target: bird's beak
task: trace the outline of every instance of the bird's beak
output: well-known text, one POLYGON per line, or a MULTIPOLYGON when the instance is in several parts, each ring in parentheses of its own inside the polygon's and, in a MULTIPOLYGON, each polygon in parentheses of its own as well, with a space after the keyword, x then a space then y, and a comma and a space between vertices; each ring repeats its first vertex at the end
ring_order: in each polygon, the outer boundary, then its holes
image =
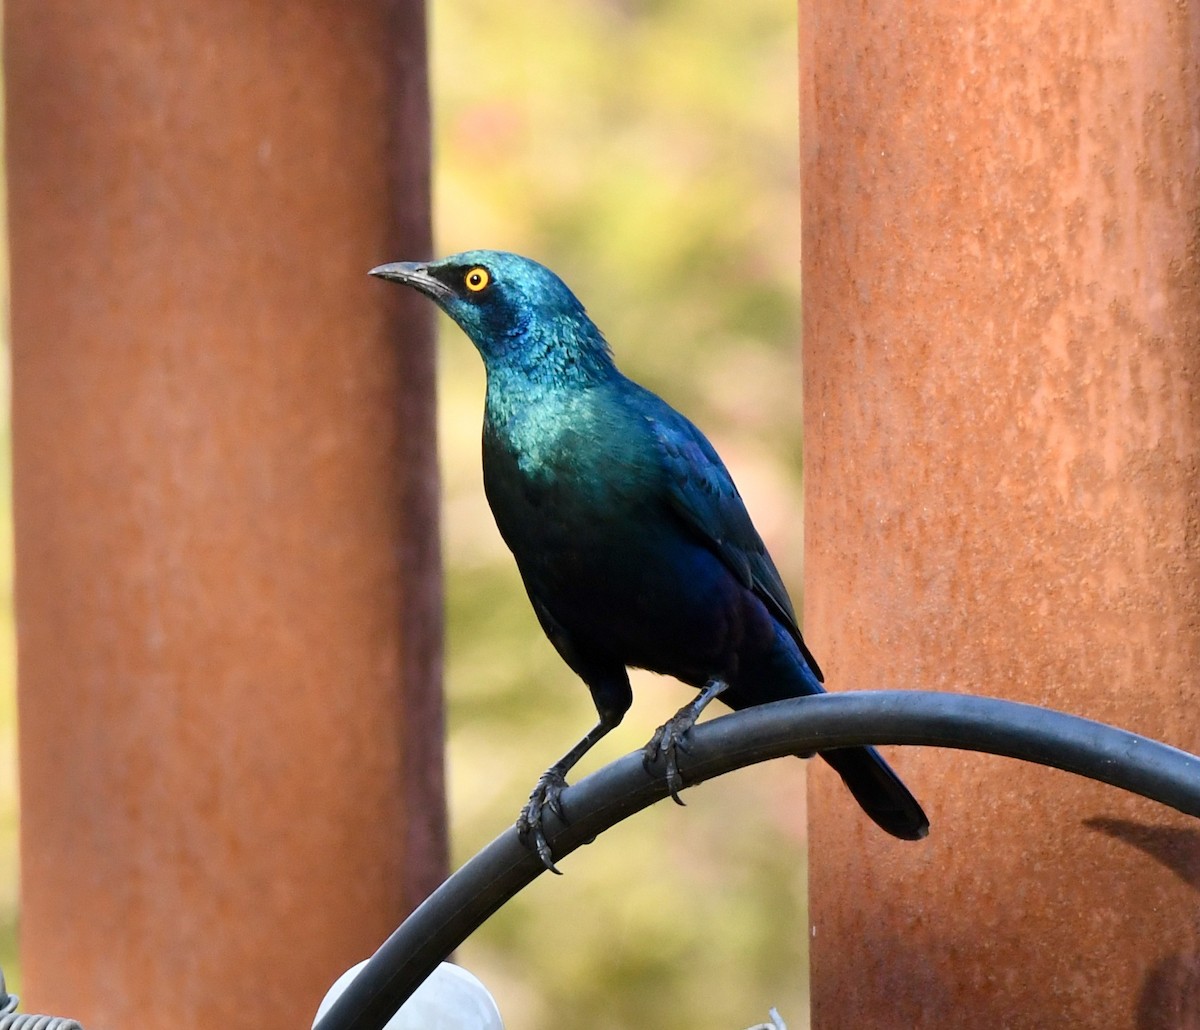
POLYGON ((430 275, 426 264, 417 262, 396 262, 380 265, 370 270, 368 274, 382 279, 407 285, 434 298, 446 298, 453 295, 453 291, 444 283, 430 275))

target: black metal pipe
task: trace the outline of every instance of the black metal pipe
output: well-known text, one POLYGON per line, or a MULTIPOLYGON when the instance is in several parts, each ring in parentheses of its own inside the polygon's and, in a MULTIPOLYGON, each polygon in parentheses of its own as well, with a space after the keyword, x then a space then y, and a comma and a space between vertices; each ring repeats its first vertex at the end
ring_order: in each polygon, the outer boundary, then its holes
MULTIPOLYGON (((682 756, 681 770, 686 787, 770 758, 864 744, 927 745, 991 753, 1062 769, 1136 793, 1200 818, 1200 757, 1104 724, 1044 708, 986 697, 915 691, 866 691, 830 694, 763 705, 702 723, 692 730, 690 752, 682 756)), ((424 979, 491 914, 545 870, 539 859, 522 845, 511 827, 456 871, 387 939, 314 1030, 380 1030, 424 979)), ((568 789, 563 796, 568 826, 548 815, 547 837, 557 861, 623 819, 668 796, 664 777, 645 773, 639 751, 611 763, 568 789)))

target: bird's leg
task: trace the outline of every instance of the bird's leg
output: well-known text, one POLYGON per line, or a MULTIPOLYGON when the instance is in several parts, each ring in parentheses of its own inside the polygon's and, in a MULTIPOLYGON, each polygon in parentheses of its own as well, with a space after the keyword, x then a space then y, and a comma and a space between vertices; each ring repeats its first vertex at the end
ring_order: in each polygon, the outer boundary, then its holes
POLYGON ((683 786, 677 759, 677 751, 688 751, 686 736, 706 706, 727 688, 728 682, 719 678, 712 678, 695 699, 681 708, 674 716, 656 730, 650 741, 643 747, 643 764, 647 772, 660 755, 665 755, 667 784, 671 796, 676 803, 682 806, 683 802, 677 793, 683 786))
POLYGON ((614 720, 602 713, 600 720, 583 738, 541 776, 515 823, 521 842, 534 849, 548 871, 562 875, 555 865, 543 829, 544 812, 547 807, 562 821, 567 821, 560 797, 567 785, 566 774, 591 748, 620 722, 619 716, 614 720))

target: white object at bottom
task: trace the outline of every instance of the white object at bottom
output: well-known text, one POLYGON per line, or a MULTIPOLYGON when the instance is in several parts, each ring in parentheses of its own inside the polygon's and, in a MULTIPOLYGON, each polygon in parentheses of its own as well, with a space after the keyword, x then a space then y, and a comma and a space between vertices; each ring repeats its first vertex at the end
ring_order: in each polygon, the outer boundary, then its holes
MULTIPOLYGON (((504 1030, 502 1020, 496 1003, 484 985, 468 971, 454 964, 442 962, 385 1026, 385 1030, 504 1030)), ((332 986, 319 1006, 314 1025, 321 1019, 367 962, 363 961, 345 972, 332 986)))

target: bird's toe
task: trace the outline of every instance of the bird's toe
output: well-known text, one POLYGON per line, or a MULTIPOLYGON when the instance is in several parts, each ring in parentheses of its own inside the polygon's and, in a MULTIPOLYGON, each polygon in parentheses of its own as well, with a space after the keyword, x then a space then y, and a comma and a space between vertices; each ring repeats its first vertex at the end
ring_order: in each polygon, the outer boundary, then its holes
POLYGON ((516 827, 520 841, 537 854, 545 868, 557 874, 561 874, 555 865, 543 826, 545 812, 548 808, 556 817, 565 822, 566 818, 561 796, 567 785, 563 775, 555 770, 549 770, 538 781, 527 803, 522 809, 516 821, 516 827))
POLYGON ((663 742, 666 725, 657 728, 651 738, 642 749, 642 762, 644 770, 650 775, 654 774, 653 767, 658 760, 663 750, 663 742))
POLYGON ((678 758, 679 752, 688 753, 690 749, 686 739, 694 720, 677 716, 658 728, 648 743, 644 746, 642 755, 643 765, 647 772, 653 775, 653 767, 661 756, 665 763, 665 777, 670 797, 682 807, 684 803, 678 794, 684 786, 678 758))

